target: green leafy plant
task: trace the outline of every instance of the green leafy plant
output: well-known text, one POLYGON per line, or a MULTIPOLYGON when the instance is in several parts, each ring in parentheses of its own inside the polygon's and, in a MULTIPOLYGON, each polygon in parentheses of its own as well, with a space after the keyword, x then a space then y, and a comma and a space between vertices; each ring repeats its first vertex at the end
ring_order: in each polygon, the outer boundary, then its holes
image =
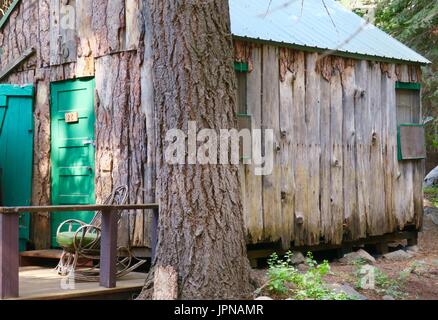
MULTIPOLYGON (((404 286, 407 279, 411 271, 410 269, 404 270, 400 272, 397 278, 393 278, 376 267, 371 267, 374 268, 374 282, 375 286, 374 290, 378 293, 382 295, 389 295, 397 299, 403 299, 406 295, 403 291, 404 286)), ((357 263, 354 273, 356 280, 355 284, 357 288, 362 289, 362 284, 361 280, 363 275, 361 271, 365 264, 357 263)))
POLYGON ((433 206, 438 207, 438 187, 427 187, 425 188, 424 189, 424 194, 425 198, 429 200, 433 205, 433 206))
POLYGON ((314 259, 310 251, 307 255, 306 262, 309 268, 305 273, 301 273, 291 264, 293 253, 289 251, 282 260, 275 252, 268 261, 268 276, 269 280, 268 285, 268 290, 272 293, 283 296, 291 297, 298 300, 347 300, 352 298, 343 293, 337 293, 330 289, 322 278, 330 272, 330 267, 328 261, 318 264, 314 259))

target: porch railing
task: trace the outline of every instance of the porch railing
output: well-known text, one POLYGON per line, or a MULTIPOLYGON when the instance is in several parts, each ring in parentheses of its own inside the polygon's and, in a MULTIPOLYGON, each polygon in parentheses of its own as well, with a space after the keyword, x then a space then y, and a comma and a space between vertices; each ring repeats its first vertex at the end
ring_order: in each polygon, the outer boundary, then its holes
POLYGON ((158 217, 158 204, 136 204, 134 205, 87 205, 65 206, 45 206, 23 207, 0 207, 0 299, 19 297, 19 217, 20 213, 25 213, 34 214, 40 212, 63 212, 92 211, 102 211, 100 255, 100 286, 108 288, 116 287, 117 240, 117 218, 115 212, 126 210, 142 210, 151 209, 153 213, 152 222, 152 237, 151 246, 153 259, 156 253, 158 217))

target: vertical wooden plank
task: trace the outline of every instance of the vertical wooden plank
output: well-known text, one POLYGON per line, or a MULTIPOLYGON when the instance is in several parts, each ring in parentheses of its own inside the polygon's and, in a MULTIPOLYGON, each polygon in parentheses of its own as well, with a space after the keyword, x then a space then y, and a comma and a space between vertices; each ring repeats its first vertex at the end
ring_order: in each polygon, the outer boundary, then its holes
MULTIPOLYGON (((396 207, 397 224, 399 229, 403 229, 406 225, 414 220, 414 200, 413 193, 414 195, 413 182, 413 166, 412 161, 396 161, 396 195, 395 199, 396 207)), ((399 75, 398 81, 409 82, 409 74, 407 65, 400 66, 398 77, 399 75)), ((397 104, 397 96, 396 98, 396 106, 397 104)), ((399 119, 398 115, 396 119, 399 119)), ((397 123, 398 126, 400 123, 397 123)))
POLYGON ((116 287, 116 279, 117 247, 117 219, 116 214, 110 210, 102 212, 101 238, 100 261, 100 285, 107 288, 112 288, 116 287))
POLYGON ((244 222, 246 229, 247 227, 248 230, 246 217, 248 216, 247 200, 246 193, 246 180, 245 169, 246 165, 241 162, 239 165, 238 174, 239 175, 240 189, 242 207, 244 218, 244 222))
POLYGON ((356 84, 355 101, 355 117, 356 139, 356 168, 358 212, 359 220, 364 223, 361 226, 361 237, 366 236, 366 223, 370 208, 369 203, 370 195, 369 174, 370 170, 369 155, 369 121, 370 115, 368 105, 368 101, 370 93, 368 89, 368 61, 360 61, 356 63, 355 70, 355 80, 356 84))
POLYGON ((60 63, 60 56, 59 54, 60 50, 59 45, 60 47, 60 23, 59 19, 60 15, 60 0, 50 0, 50 58, 50 65, 56 65, 60 63))
POLYGON ((19 214, 0 214, 0 299, 11 298, 19 297, 19 218, 19 214))
POLYGON ((125 45, 127 50, 129 50, 137 48, 140 40, 140 15, 139 0, 126 0, 125 5, 126 32, 126 36, 125 45))
POLYGON ((307 139, 309 171, 308 172, 309 177, 308 204, 309 208, 306 219, 307 221, 306 239, 307 245, 315 245, 319 244, 320 232, 320 157, 321 153, 320 140, 320 76, 317 70, 318 53, 310 53, 306 55, 306 83, 305 110, 307 129, 307 139))
POLYGON ((279 163, 280 136, 279 121, 280 117, 279 112, 280 107, 279 94, 279 54, 278 47, 270 46, 263 46, 263 81, 262 86, 263 90, 262 105, 262 120, 264 129, 272 129, 274 132, 274 150, 265 150, 265 152, 273 152, 274 161, 273 162, 273 170, 271 175, 265 175, 262 177, 263 185, 263 201, 264 223, 264 240, 273 242, 279 240, 279 232, 281 229, 281 190, 280 186, 281 170, 279 163))
POLYGON ((76 32, 77 28, 76 23, 76 0, 70 0, 65 4, 62 2, 60 6, 60 19, 61 23, 60 27, 61 45, 61 63, 75 62, 77 58, 77 41, 76 32))
POLYGON ((331 139, 330 137, 331 145, 331 210, 331 235, 332 243, 341 243, 342 239, 343 221, 343 157, 342 143, 343 135, 342 85, 341 82, 341 75, 339 69, 335 69, 331 79, 331 114, 330 125, 331 139))
POLYGON ((386 73, 382 73, 381 88, 382 129, 382 145, 384 157, 384 178, 385 200, 385 214, 387 226, 386 232, 392 232, 396 231, 395 193, 396 171, 395 173, 397 157, 397 132, 396 117, 395 94, 395 70, 394 65, 390 64, 386 73))
MULTIPOLYGON (((51 17, 50 3, 46 1, 38 1, 38 9, 36 10, 38 14, 38 35, 37 37, 39 45, 38 46, 37 51, 40 67, 46 67, 50 65, 50 15, 51 17)), ((31 23, 29 24, 32 26, 35 24, 31 23)))
POLYGON ((321 154, 320 170, 321 170, 320 176, 321 210, 320 217, 321 215, 321 234, 324 239, 325 243, 332 243, 331 230, 332 225, 331 212, 331 156, 330 136, 331 138, 330 127, 330 120, 331 116, 330 103, 330 94, 331 90, 330 86, 330 82, 321 76, 320 104, 321 109, 320 120, 320 132, 321 154))
POLYGON ((415 160, 413 166, 413 188, 414 194, 413 192, 414 208, 413 206, 414 212, 414 218, 412 222, 416 225, 417 229, 420 230, 423 224, 424 209, 423 204, 424 195, 423 192, 423 180, 425 176, 425 160, 415 160))
MULTIPOLYGON (((140 86, 141 94, 141 106, 142 112, 145 116, 145 123, 146 127, 145 132, 147 138, 146 141, 146 160, 144 165, 144 199, 145 203, 156 203, 156 152, 155 148, 156 138, 156 129, 155 112, 154 99, 153 76, 153 55, 152 42, 153 42, 151 30, 152 26, 149 15, 145 15, 144 52, 143 62, 141 70, 140 86)), ((152 222, 150 214, 144 214, 144 237, 146 246, 152 246, 152 233, 151 226, 152 222)))
POLYGON ((92 46, 94 34, 92 26, 92 15, 90 14, 92 11, 93 5, 92 1, 87 1, 81 0, 76 2, 76 27, 78 40, 77 43, 77 56, 76 73, 77 77, 93 76, 95 71, 94 58, 92 54, 92 46))
MULTIPOLYGON (((414 204, 413 209, 414 218, 412 222, 416 225, 417 229, 419 229, 422 227, 424 211, 423 202, 424 197, 423 190, 423 180, 426 174, 425 171, 425 160, 414 160, 413 163, 413 200, 414 204)), ((421 99, 421 93, 417 96, 413 96, 413 106, 419 107, 419 112, 413 116, 414 121, 422 122, 423 117, 421 99)), ((421 82, 421 69, 416 66, 411 66, 411 82, 421 82)), ((414 107, 413 112, 416 108, 414 107)))
POLYGON ((284 81, 280 82, 280 122, 281 144, 280 160, 281 164, 281 205, 282 225, 281 236, 283 249, 289 249, 293 239, 294 227, 294 200, 295 188, 293 159, 295 152, 293 132, 293 124, 294 120, 293 107, 293 86, 294 76, 291 71, 287 71, 284 81))
POLYGON ((123 50, 126 46, 125 47, 126 22, 124 18, 126 13, 125 12, 125 0, 113 0, 107 2, 106 25, 105 25, 108 44, 107 52, 106 53, 123 50))
POLYGON ((76 61, 77 55, 76 26, 76 0, 70 0, 68 4, 64 4, 59 0, 50 0, 50 7, 51 12, 50 17, 50 65, 57 65, 76 61))
POLYGON ((159 208, 152 210, 151 229, 151 259, 153 263, 155 261, 154 260, 156 256, 158 240, 158 236, 159 216, 159 208))
MULTIPOLYGON (((51 175, 50 152, 51 145, 50 138, 50 104, 49 100, 50 92, 49 72, 42 70, 43 81, 36 82, 36 92, 34 114, 34 146, 32 184, 32 205, 46 205, 50 203, 51 195, 51 175)), ((52 215, 48 212, 39 212, 38 215, 31 216, 31 238, 36 250, 41 250, 50 248, 51 236, 51 224, 50 219, 52 215)))
POLYGON ((357 204, 357 192, 356 169, 356 139, 355 116, 354 104, 355 94, 355 71, 353 61, 345 60, 346 64, 342 76, 343 102, 343 173, 344 205, 344 222, 346 225, 346 234, 349 240, 355 240, 359 238, 363 235, 364 230, 360 229, 362 225, 366 225, 364 221, 360 221, 360 217, 358 213, 357 204))
POLYGON ((126 36, 125 5, 125 0, 114 0, 110 1, 104 0, 92 0, 92 12, 91 10, 92 17, 93 39, 91 43, 92 49, 92 53, 94 57, 100 57, 107 54, 123 50, 125 47, 126 36))
POLYGON ((383 164, 382 145, 382 109, 380 103, 381 87, 381 69, 379 63, 370 63, 370 72, 368 75, 368 86, 370 94, 369 100, 370 116, 368 120, 371 124, 370 141, 370 164, 371 168, 370 175, 370 212, 368 216, 368 235, 380 235, 384 234, 386 229, 385 212, 385 201, 384 178, 383 164))
POLYGON ((302 52, 296 52, 294 56, 293 69, 296 75, 293 85, 293 98, 294 96, 293 111, 294 118, 293 127, 293 134, 296 150, 293 161, 294 165, 294 172, 296 188, 295 199, 295 246, 299 246, 304 245, 306 241, 305 236, 306 227, 305 226, 309 211, 308 202, 308 191, 309 189, 308 176, 309 165, 307 156, 308 152, 307 147, 306 121, 305 114, 305 54, 302 52))
MULTIPOLYGON (((154 152, 148 148, 150 140, 154 139, 153 135, 146 137, 154 128, 152 120, 146 118, 145 109, 154 108, 141 93, 139 84, 144 81, 139 69, 134 67, 140 65, 140 58, 135 52, 124 52, 119 54, 107 55, 96 60, 96 143, 96 192, 97 200, 104 200, 114 186, 123 185, 129 185, 129 203, 136 203, 145 201, 145 196, 154 197, 155 191, 148 184, 144 192, 145 183, 144 182, 145 174, 153 174, 152 170, 145 173, 146 170, 153 169, 155 158, 145 158, 154 152), (113 77, 108 76, 106 70, 117 70, 113 77), (148 145, 144 142, 148 140, 148 145)), ((142 210, 138 210, 135 215, 123 214, 120 221, 119 244, 125 246, 144 247, 150 245, 150 232, 144 233, 150 225, 145 215, 142 210)), ((147 180, 153 187, 155 179, 147 180)))
MULTIPOLYGON (((247 203, 247 207, 244 212, 247 225, 247 233, 249 243, 256 243, 262 240, 263 234, 263 213, 262 190, 262 176, 255 176, 255 165, 253 164, 245 166, 245 187, 247 203)), ((254 47, 252 51, 253 70, 247 74, 247 104, 248 112, 251 116, 251 122, 252 130, 258 129, 262 129, 262 55, 262 47, 254 47)), ((262 150, 260 141, 256 138, 253 142, 253 150, 262 150)))

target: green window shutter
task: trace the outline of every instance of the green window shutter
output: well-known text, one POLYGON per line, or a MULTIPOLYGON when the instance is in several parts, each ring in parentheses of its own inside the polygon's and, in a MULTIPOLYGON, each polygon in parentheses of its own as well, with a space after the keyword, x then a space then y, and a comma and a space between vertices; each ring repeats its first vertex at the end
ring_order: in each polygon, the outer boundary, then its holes
POLYGON ((401 82, 396 82, 396 89, 409 90, 417 90, 417 91, 421 90, 421 84, 419 83, 401 82))
POLYGON ((398 126, 397 134, 398 148, 398 161, 407 160, 420 160, 426 158, 426 147, 425 138, 424 125, 418 124, 402 124, 398 126))
POLYGON ((239 72, 246 73, 250 70, 249 69, 248 63, 240 62, 235 62, 234 65, 235 71, 239 72))

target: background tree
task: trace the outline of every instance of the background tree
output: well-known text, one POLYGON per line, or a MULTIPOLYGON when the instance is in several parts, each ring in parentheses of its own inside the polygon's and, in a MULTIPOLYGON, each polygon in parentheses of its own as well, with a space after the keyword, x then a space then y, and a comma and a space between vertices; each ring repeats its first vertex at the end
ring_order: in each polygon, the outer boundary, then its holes
MULTIPOLYGON (((243 216, 237 166, 225 165, 171 165, 166 163, 164 157, 166 144, 164 139, 168 130, 176 128, 187 132, 188 121, 196 121, 199 129, 206 128, 218 130, 236 128, 236 110, 237 86, 233 66, 233 49, 228 0, 147 0, 143 2, 146 21, 146 38, 152 39, 153 79, 157 128, 157 194, 160 204, 159 241, 154 268, 173 266, 178 274, 179 299, 219 299, 248 297, 250 290, 250 268, 246 253, 243 216)), ((147 283, 140 298, 149 298, 151 290, 151 283, 147 283)))

